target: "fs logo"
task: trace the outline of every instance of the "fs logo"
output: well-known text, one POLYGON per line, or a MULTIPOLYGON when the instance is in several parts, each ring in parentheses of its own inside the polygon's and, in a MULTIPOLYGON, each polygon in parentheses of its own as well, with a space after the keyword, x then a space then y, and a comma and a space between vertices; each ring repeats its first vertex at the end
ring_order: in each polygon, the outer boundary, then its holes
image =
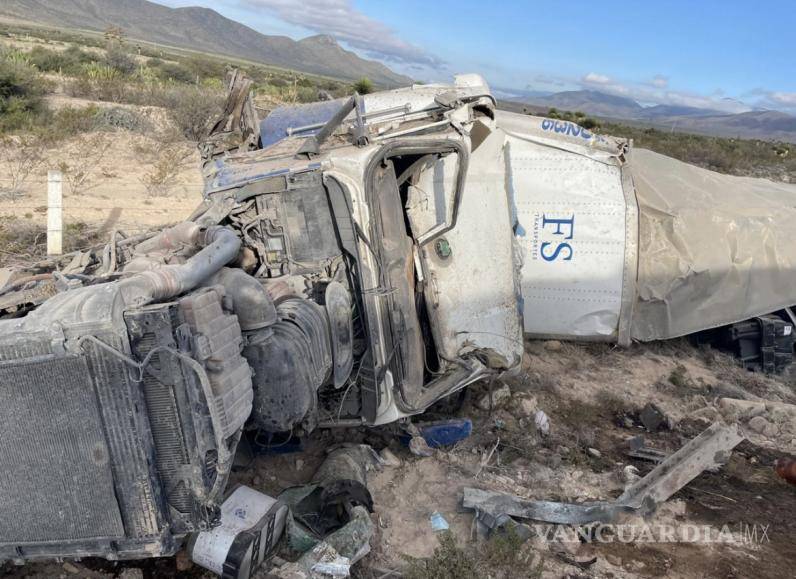
POLYGON ((572 245, 568 241, 574 238, 574 222, 575 218, 574 214, 568 218, 548 218, 544 213, 542 216, 542 230, 550 233, 555 236, 560 236, 560 240, 542 242, 539 249, 541 257, 546 261, 550 262, 558 260, 567 261, 572 259, 574 252, 572 245))

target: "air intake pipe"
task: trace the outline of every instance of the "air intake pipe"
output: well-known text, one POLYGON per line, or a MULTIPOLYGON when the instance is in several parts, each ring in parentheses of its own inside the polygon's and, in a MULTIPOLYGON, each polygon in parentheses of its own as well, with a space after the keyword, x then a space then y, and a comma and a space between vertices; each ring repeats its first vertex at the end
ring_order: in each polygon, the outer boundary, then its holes
POLYGON ((179 265, 169 265, 136 274, 119 282, 119 288, 127 305, 139 307, 155 301, 172 298, 193 289, 236 257, 241 246, 240 240, 233 230, 220 226, 196 229, 187 225, 181 224, 171 229, 184 228, 181 232, 188 233, 185 240, 192 240, 197 246, 204 247, 184 263, 179 265))
POLYGON ((277 322, 277 312, 272 299, 265 287, 254 278, 241 269, 224 267, 204 282, 204 286, 220 285, 224 288, 224 292, 232 301, 232 309, 238 319, 241 329, 245 332, 257 330, 272 325, 277 322))

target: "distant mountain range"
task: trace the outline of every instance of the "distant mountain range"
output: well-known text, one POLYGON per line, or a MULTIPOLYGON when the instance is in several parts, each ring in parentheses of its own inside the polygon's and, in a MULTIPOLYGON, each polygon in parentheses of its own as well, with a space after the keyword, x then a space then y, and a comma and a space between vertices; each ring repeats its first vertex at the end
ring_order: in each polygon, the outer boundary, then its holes
POLYGON ((288 37, 265 35, 221 15, 212 9, 196 7, 171 8, 145 0, 0 0, 0 17, 61 28, 85 29, 103 31, 110 25, 120 26, 130 38, 211 53, 237 57, 304 72, 351 80, 367 77, 377 84, 389 87, 409 85, 413 81, 408 77, 394 72, 381 63, 361 58, 353 52, 344 49, 329 35, 318 35, 296 41, 288 37))
MULTIPOLYGON (((652 126, 658 128, 717 136, 746 138, 769 139, 796 143, 796 116, 782 112, 769 110, 747 110, 743 112, 732 113, 693 107, 669 105, 643 106, 633 99, 592 90, 582 90, 543 94, 511 96, 502 101, 503 108, 520 111, 524 108, 530 112, 545 114, 550 107, 568 111, 579 111, 608 120, 623 121, 652 126)), ((732 103, 738 108, 742 108, 741 103, 732 103)))

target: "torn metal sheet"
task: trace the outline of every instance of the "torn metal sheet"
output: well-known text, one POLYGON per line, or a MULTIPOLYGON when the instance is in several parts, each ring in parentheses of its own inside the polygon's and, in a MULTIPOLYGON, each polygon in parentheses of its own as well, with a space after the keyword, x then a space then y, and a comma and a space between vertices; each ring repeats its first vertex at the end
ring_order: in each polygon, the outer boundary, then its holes
POLYGON ((796 246, 793 242, 796 231, 796 185, 772 182, 768 180, 718 174, 653 152, 639 149, 634 151, 631 163, 639 210, 639 233, 638 290, 632 325, 633 338, 645 341, 675 337, 777 311, 794 303, 794 272, 796 268, 796 246))
POLYGON ((716 423, 688 443, 628 489, 614 501, 576 504, 548 501, 528 500, 502 493, 472 488, 464 488, 463 507, 475 510, 479 521, 493 528, 506 522, 506 516, 563 524, 613 523, 623 515, 636 514, 648 516, 656 510, 658 505, 665 501, 705 470, 717 467, 725 463, 732 449, 744 439, 739 426, 716 423))

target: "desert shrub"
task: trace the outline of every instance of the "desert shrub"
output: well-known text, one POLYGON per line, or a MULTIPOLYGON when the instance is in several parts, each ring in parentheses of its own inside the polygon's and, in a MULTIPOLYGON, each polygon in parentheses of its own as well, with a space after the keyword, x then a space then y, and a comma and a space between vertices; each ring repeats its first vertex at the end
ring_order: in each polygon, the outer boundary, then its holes
POLYGON ((6 132, 29 127, 34 123, 37 117, 46 111, 42 97, 46 89, 46 84, 42 79, 39 73, 27 60, 23 54, 16 51, 1 51, 0 56, 0 132, 6 132))
POLYGON ((107 49, 103 62, 107 66, 117 71, 123 75, 129 75, 136 71, 137 65, 135 60, 125 49, 118 45, 114 44, 107 49))
POLYGON ((122 107, 113 107, 101 109, 96 114, 100 126, 110 128, 127 130, 137 132, 145 132, 151 129, 151 124, 146 119, 136 112, 122 107))
POLYGON ((150 196, 167 196, 173 188, 179 174, 183 168, 186 161, 192 154, 193 148, 180 143, 162 143, 152 151, 150 158, 150 165, 141 178, 142 183, 150 196))
POLYGON ((101 124, 99 117, 100 110, 96 105, 92 105, 85 107, 66 107, 53 113, 50 122, 46 128, 47 132, 52 134, 53 138, 67 138, 82 133, 91 131, 97 129, 101 124))
POLYGON ((196 76, 192 71, 180 64, 171 62, 162 62, 157 68, 157 75, 164 80, 168 80, 181 83, 192 83, 196 80, 196 76))
POLYGON ((226 65, 222 62, 218 60, 194 56, 187 59, 184 63, 185 68, 191 73, 193 78, 199 77, 200 79, 209 78, 224 78, 226 71, 226 65))
POLYGON ((79 74, 83 66, 97 60, 94 56, 73 45, 62 51, 47 49, 40 46, 35 46, 27 55, 30 63, 41 71, 45 71, 60 72, 69 75, 79 74))
POLYGON ((126 96, 128 84, 121 72, 115 68, 106 64, 92 63, 84 66, 82 71, 66 85, 66 92, 72 96, 112 102, 126 102, 126 96))
POLYGON ((13 198, 21 194, 29 178, 42 169, 45 159, 45 149, 43 141, 39 138, 34 136, 25 136, 21 137, 5 137, 0 140, 0 161, 3 167, 3 177, 0 181, 0 196, 7 196, 13 198))
POLYGON ((180 132, 187 138, 194 141, 199 141, 206 137, 211 127, 211 123, 221 114, 225 100, 223 92, 207 89, 202 87, 182 86, 173 86, 164 96, 163 104, 168 110, 169 117, 180 132))
POLYGON ((353 88, 356 92, 362 95, 368 94, 374 91, 374 87, 373 83, 368 77, 363 77, 355 82, 353 88))
POLYGON ((69 186, 70 194, 79 195, 96 186, 98 177, 97 170, 101 162, 108 153, 112 138, 105 133, 95 133, 82 136, 72 143, 67 151, 68 159, 59 163, 58 167, 69 186))

